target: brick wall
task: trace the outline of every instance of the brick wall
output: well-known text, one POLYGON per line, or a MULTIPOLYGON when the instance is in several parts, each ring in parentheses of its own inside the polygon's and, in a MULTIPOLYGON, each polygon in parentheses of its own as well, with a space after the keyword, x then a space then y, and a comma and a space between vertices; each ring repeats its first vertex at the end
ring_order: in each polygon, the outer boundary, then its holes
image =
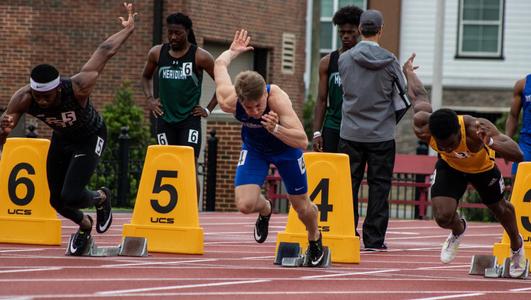
MULTIPOLYGON (((13 93, 21 87, 27 84, 31 68, 40 63, 47 63, 56 66, 63 76, 71 76, 77 73, 100 43, 122 28, 118 16, 128 17, 121 1, 87 0, 89 1, 51 0, 34 1, 10 0, 0 5, 3 16, 0 20, 0 34, 3 40, 0 44, 1 55, 0 60, 0 106, 5 106, 13 93)), ((135 6, 140 15, 136 23, 136 30, 116 55, 107 64, 92 94, 91 98, 98 110, 111 101, 117 89, 123 81, 131 81, 134 87, 136 103, 143 103, 140 86, 140 76, 147 52, 151 46, 152 20, 153 13, 151 1, 140 1, 135 6)), ((40 121, 36 121, 39 125, 39 135, 49 136, 50 131, 40 121)))
MULTIPOLYGON (((31 67, 41 63, 48 63, 56 66, 63 75, 70 76, 76 74, 101 42, 122 28, 117 17, 126 16, 120 0, 88 0, 84 1, 62 0, 9 0, 0 2, 1 15, 0 22, 0 107, 5 107, 13 93, 27 83, 31 67)), ((194 23, 194 29, 199 46, 203 45, 204 41, 216 41, 230 43, 236 29, 245 28, 250 31, 255 46, 269 49, 268 82, 278 84, 290 95, 295 109, 301 117, 304 98, 305 28, 306 0, 251 0, 247 1, 233 0, 165 0, 163 4, 163 24, 167 15, 179 11, 189 15, 194 23), (293 33, 296 37, 296 58, 295 75, 285 75, 280 72, 281 40, 283 32, 293 33)), ((111 101, 120 84, 125 80, 133 82, 134 101, 143 107, 144 100, 140 84, 140 78, 147 54, 152 45, 153 19, 153 1, 135 1, 135 8, 139 14, 136 24, 136 30, 116 56, 109 61, 95 88, 91 98, 98 110, 111 101)), ((220 139, 218 164, 217 207, 221 210, 234 210, 233 177, 241 144, 239 136, 239 124, 229 121, 209 121, 208 128, 216 128, 220 139)), ((38 122, 40 136, 49 136, 50 132, 45 125, 28 117, 30 122, 38 122)), ((162 37, 166 41, 165 28, 162 37)))

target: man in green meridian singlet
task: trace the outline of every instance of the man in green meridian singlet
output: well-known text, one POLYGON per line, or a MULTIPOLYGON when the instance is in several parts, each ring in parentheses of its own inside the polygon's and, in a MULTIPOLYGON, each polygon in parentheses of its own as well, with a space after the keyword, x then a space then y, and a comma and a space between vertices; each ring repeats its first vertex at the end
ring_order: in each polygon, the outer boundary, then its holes
MULTIPOLYGON (((190 18, 182 13, 174 13, 166 18, 168 43, 154 46, 150 49, 146 63, 143 70, 142 79, 143 90, 147 103, 147 107, 156 119, 155 131, 159 145, 173 145, 188 146, 193 147, 196 165, 201 148, 201 117, 207 117, 217 104, 215 93, 206 107, 200 107, 201 90, 203 71, 207 72, 213 80, 214 60, 212 54, 197 46, 190 18), (158 92, 159 98, 154 98, 153 79, 155 72, 158 80, 158 92)), ((199 183, 197 186, 199 198, 199 183)))

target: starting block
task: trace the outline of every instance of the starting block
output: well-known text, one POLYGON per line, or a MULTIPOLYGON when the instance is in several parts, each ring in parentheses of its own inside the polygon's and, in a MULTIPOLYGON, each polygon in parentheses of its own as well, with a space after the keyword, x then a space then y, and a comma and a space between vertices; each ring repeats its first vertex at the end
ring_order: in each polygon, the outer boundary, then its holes
MULTIPOLYGON (((91 237, 86 248, 81 256, 99 257, 118 256, 130 256, 139 257, 148 256, 147 245, 147 239, 143 237, 124 237, 120 245, 113 247, 98 247, 95 243, 92 237, 91 237)), ((69 256, 73 255, 72 254, 68 245, 65 255, 69 256)), ((68 244, 69 246, 75 234, 71 234, 68 244)))
MULTIPOLYGON (((282 265, 284 267, 310 267, 310 263, 307 257, 301 253, 301 248, 299 243, 295 243, 281 242, 279 245, 274 264, 278 265, 282 265)), ((324 255, 323 259, 321 263, 318 267, 323 268, 329 267, 331 262, 331 252, 329 248, 325 246, 323 249, 324 255)))
POLYGON ((280 242, 277 253, 276 254, 274 264, 277 265, 282 265, 284 258, 296 258, 300 256, 301 254, 301 248, 299 243, 281 242, 280 242))
POLYGON ((496 256, 490 255, 474 255, 472 258, 469 273, 469 275, 479 275, 486 276, 486 269, 491 269, 497 266, 497 260, 496 256))
MULTIPOLYGON (((510 269, 510 258, 506 258, 504 261, 503 265, 497 265, 497 264, 490 268, 486 268, 485 271, 484 276, 487 278, 512 278, 509 271, 510 269)), ((519 276, 514 278, 522 279, 526 279, 528 277, 529 269, 529 260, 526 260, 526 262, 525 271, 519 276)))

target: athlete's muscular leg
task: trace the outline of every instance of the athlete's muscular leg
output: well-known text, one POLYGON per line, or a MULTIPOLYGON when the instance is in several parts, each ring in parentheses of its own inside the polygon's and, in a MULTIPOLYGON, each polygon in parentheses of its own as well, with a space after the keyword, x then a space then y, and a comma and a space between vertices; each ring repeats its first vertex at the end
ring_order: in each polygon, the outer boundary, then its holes
POLYGON ((437 196, 432 198, 432 204, 434 213, 434 217, 438 225, 442 228, 451 229, 453 234, 457 236, 463 233, 465 229, 463 222, 457 213, 458 202, 455 198, 441 196, 437 196))
POLYGON ((308 232, 308 236, 309 240, 314 241, 319 238, 318 221, 317 222, 318 214, 318 209, 316 205, 310 201, 309 197, 305 193, 300 195, 288 195, 288 198, 291 204, 293 209, 297 212, 299 218, 306 227, 308 232))
POLYGON ((61 195, 63 188, 64 182, 72 153, 70 151, 66 151, 65 142, 55 135, 52 135, 51 142, 47 158, 47 176, 50 193, 50 204, 58 213, 77 224, 81 224, 83 220, 83 214, 80 210, 67 206, 65 202, 62 199, 61 195))
POLYGON ((261 195, 261 189, 259 185, 253 184, 246 184, 235 187, 235 199, 236 205, 240 212, 245 214, 249 214, 258 212, 260 215, 265 216, 269 215, 271 212, 270 202, 265 199, 263 195, 261 195))
POLYGON ((487 205, 488 208, 492 211, 496 218, 500 223, 503 227, 507 233, 510 239, 511 243, 511 249, 517 251, 522 245, 522 241, 520 238, 518 229, 516 221, 516 217, 515 210, 512 204, 504 199, 502 199, 496 203, 487 205))

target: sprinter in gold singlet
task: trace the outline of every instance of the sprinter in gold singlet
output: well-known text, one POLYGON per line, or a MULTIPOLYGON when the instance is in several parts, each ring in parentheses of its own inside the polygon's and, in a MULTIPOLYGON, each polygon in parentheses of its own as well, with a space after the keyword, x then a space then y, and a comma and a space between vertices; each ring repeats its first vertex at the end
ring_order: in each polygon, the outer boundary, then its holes
POLYGON ((413 64, 414 53, 403 66, 403 70, 408 82, 408 95, 413 103, 414 111, 413 124, 415 133, 418 138, 428 143, 439 155, 432 181, 431 194, 435 220, 440 227, 448 229, 452 231, 443 245, 440 258, 443 263, 450 263, 455 257, 461 240, 466 229, 466 221, 457 214, 458 202, 466 190, 468 184, 472 184, 479 194, 483 203, 489 208, 506 231, 510 239, 511 252, 510 277, 519 277, 525 273, 526 261, 522 238, 519 233, 517 225, 514 207, 504 198, 504 182, 500 172, 495 163, 494 152, 498 153, 504 159, 517 162, 523 159, 522 151, 512 139, 498 131, 496 127, 488 120, 465 115, 458 115, 450 109, 440 109, 432 113, 432 107, 422 83, 416 74, 413 64))

